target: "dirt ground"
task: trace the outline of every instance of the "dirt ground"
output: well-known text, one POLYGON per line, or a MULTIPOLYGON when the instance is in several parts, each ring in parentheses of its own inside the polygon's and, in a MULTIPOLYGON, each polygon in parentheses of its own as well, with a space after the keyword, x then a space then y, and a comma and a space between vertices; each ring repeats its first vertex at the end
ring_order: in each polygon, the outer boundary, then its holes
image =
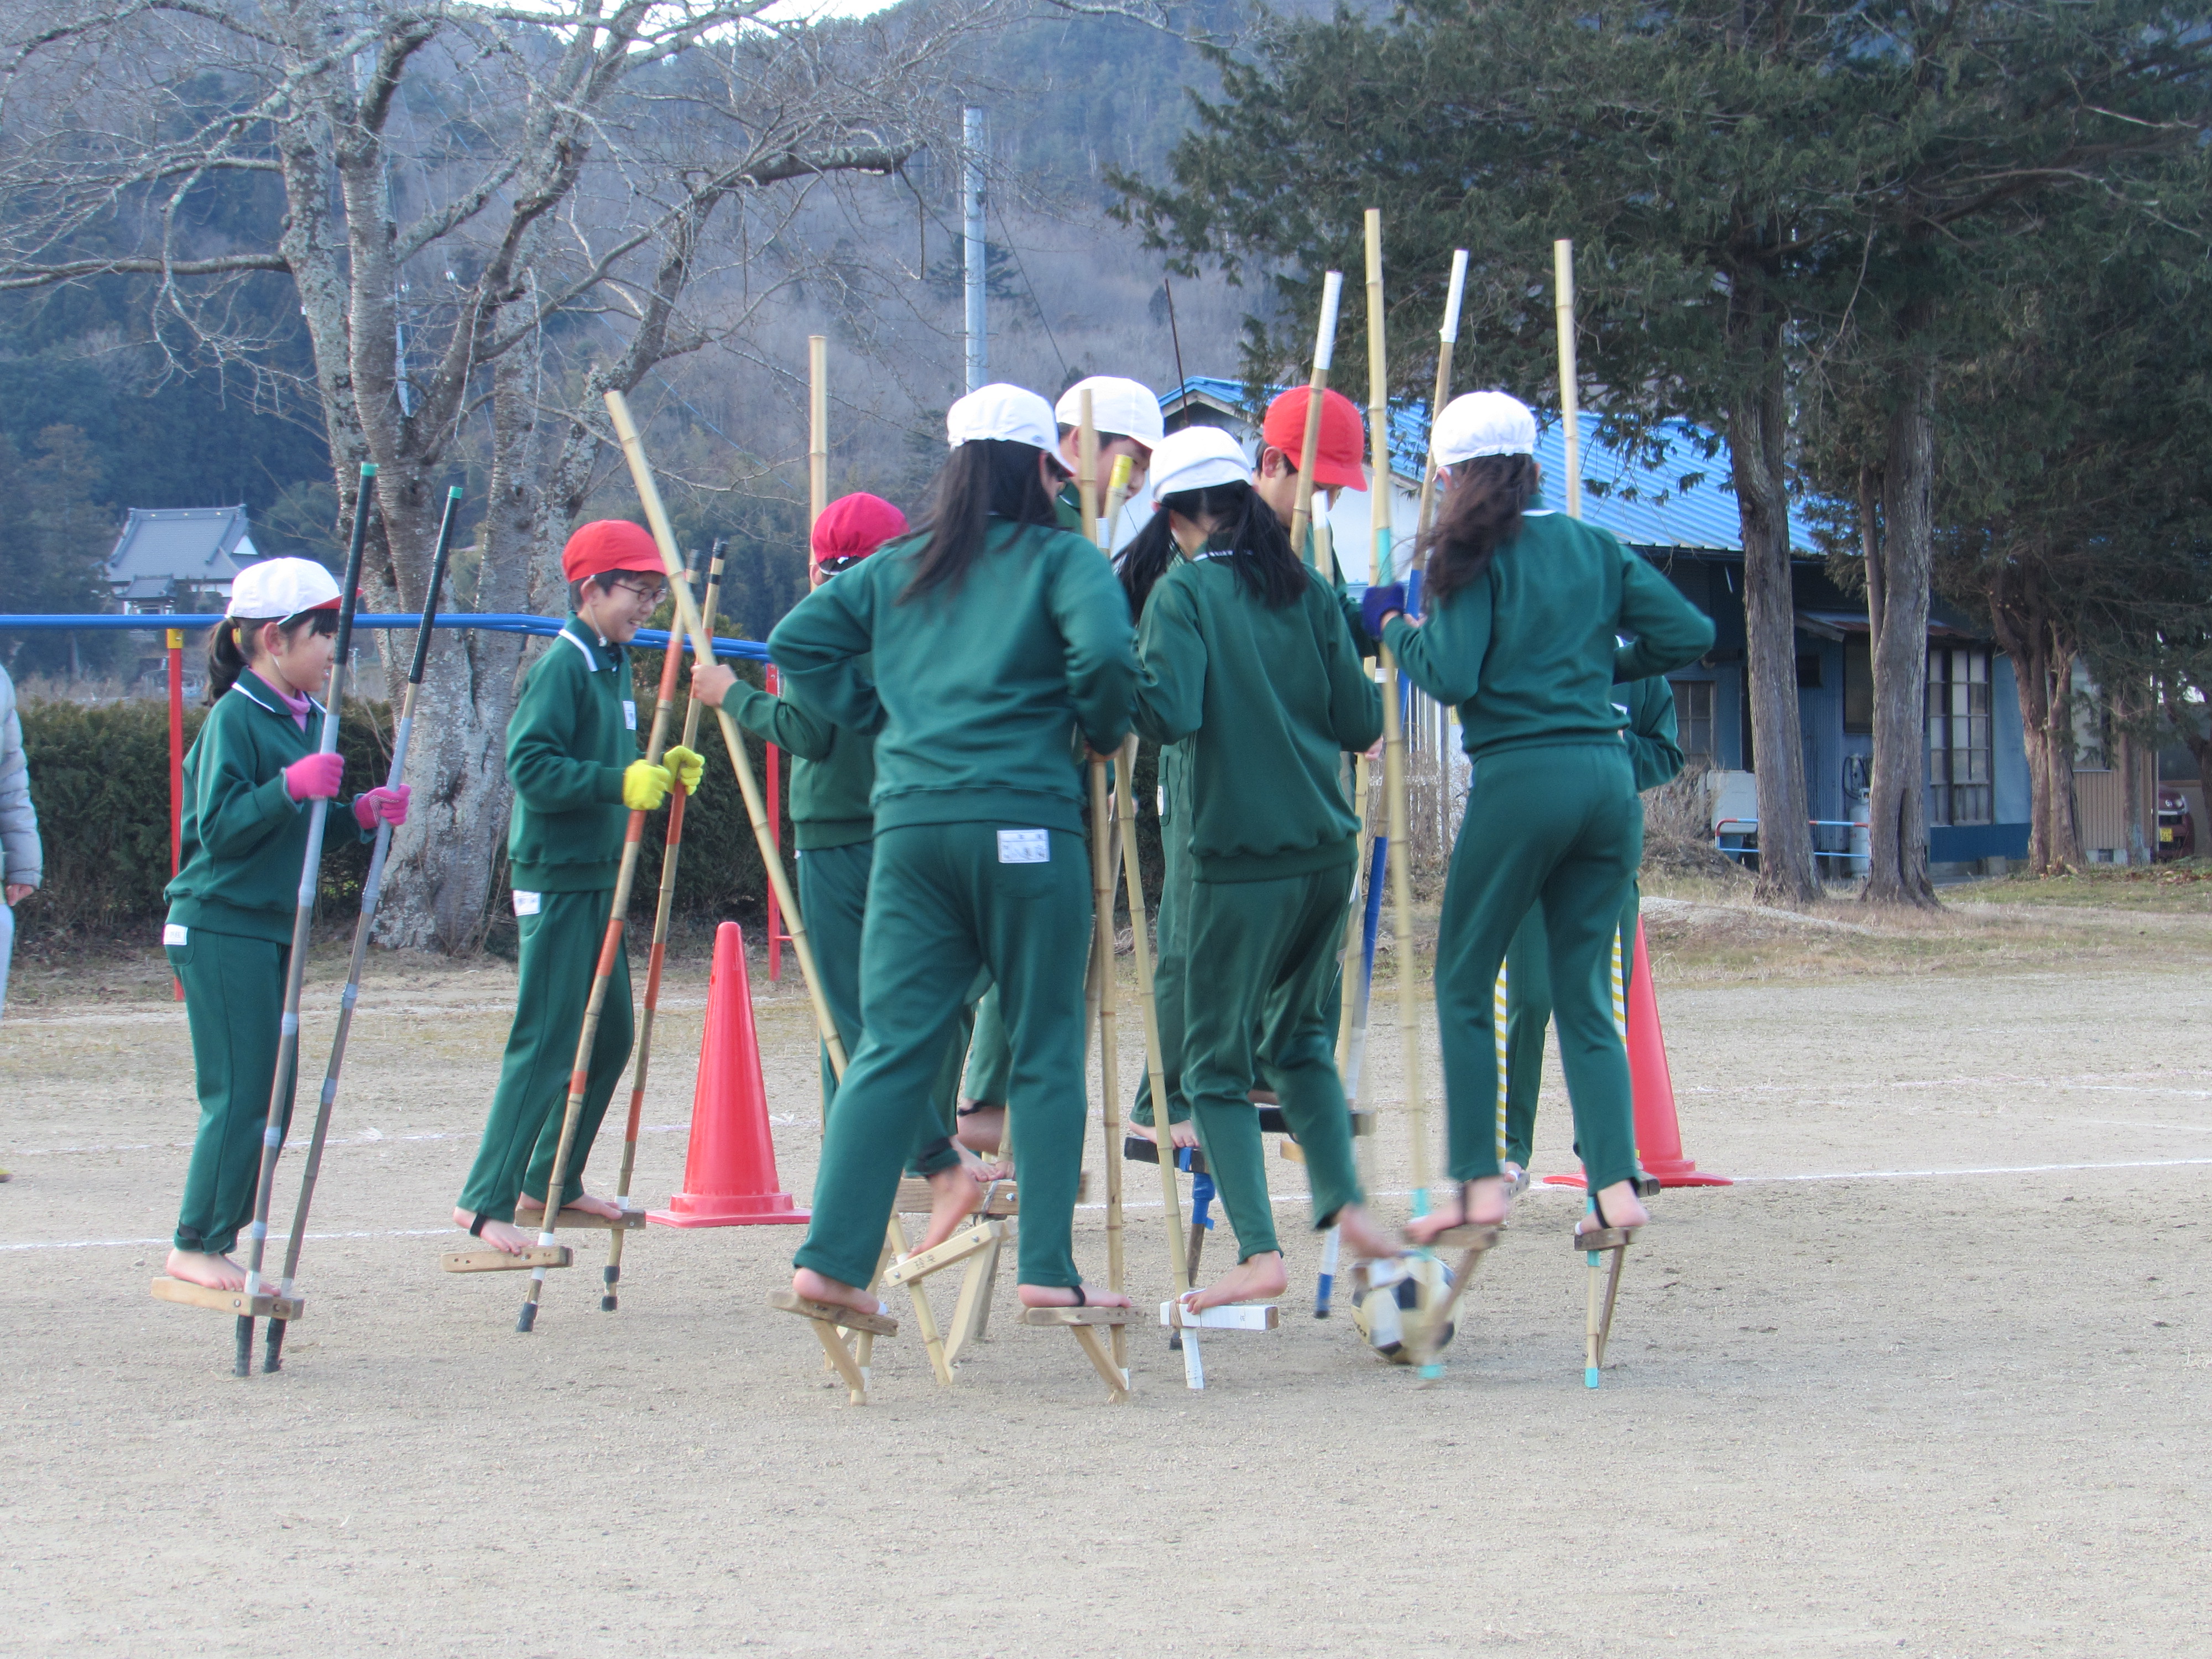
MULTIPOLYGON (((1134 1401, 1114 1410, 1072 1340, 1000 1317, 949 1391, 934 1388, 910 1326, 879 1347, 872 1404, 848 1408, 801 1322, 768 1310, 799 1230, 646 1231, 629 1243, 619 1314, 599 1312, 595 1249, 553 1279, 534 1335, 514 1333, 519 1275, 445 1276, 436 1259, 499 1060, 513 970, 379 961, 364 996, 302 1279, 310 1304, 278 1376, 231 1377, 229 1319, 150 1300, 193 1126, 187 1036, 154 958, 27 966, 0 1030, 0 1320, 9 1362, 0 1474, 0 1654, 1041 1654, 2118 1655, 2212 1652, 2206 1471, 2212 1468, 2212 1220, 2201 1197, 2212 1163, 2212 915, 2193 900, 2149 913, 1966 892, 1937 920, 1868 919, 1847 906, 1778 921, 1715 894, 1652 895, 1650 930, 1688 1153, 1738 1185, 1667 1194, 1630 1260, 1604 1388, 1581 1386, 1581 1260, 1565 1243, 1577 1199, 1539 1188, 1476 1284, 1443 1379, 1430 1385, 1369 1355, 1346 1317, 1309 1317, 1316 1243, 1297 1228, 1282 1329, 1208 1340, 1209 1390, 1190 1394, 1156 1328, 1133 1334, 1134 1401)), ((640 1151, 638 1191, 657 1204, 679 1183, 706 972, 699 956, 678 963, 640 1151)), ((759 1003, 781 1171, 804 1201, 817 1136, 805 1004, 788 980, 759 1003)), ((1376 1180, 1386 1214, 1405 1214, 1411 1158, 1387 984, 1379 990, 1370 1097, 1387 1112, 1376 1180)), ((1166 1257, 1153 1170, 1130 1166, 1130 1279, 1140 1303, 1163 1294, 1166 1257)), ((319 1074, 342 965, 316 963, 306 1046, 319 1074)), ((1568 1117, 1554 1078, 1540 1131, 1539 1170, 1571 1168, 1568 1117)), ((1103 1279, 1103 1212, 1079 1216, 1078 1257, 1103 1279)), ((1299 1170, 1279 1164, 1285 1218, 1304 1215, 1299 1170)), ((592 1166, 611 1179, 611 1127, 592 1166)))

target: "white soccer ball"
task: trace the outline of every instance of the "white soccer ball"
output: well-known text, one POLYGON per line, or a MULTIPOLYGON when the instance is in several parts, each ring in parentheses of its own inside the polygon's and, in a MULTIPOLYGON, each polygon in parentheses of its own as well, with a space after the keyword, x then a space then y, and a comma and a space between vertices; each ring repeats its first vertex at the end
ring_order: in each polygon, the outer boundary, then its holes
MULTIPOLYGON (((1437 1305, 1449 1291, 1454 1278, 1445 1264, 1434 1257, 1407 1255, 1365 1263, 1359 1273, 1353 1301, 1353 1323, 1376 1354, 1393 1364, 1411 1364, 1419 1360, 1419 1326, 1423 1299, 1437 1305)), ((1438 1352, 1451 1343, 1455 1331, 1455 1322, 1447 1323, 1432 1349, 1438 1352)))

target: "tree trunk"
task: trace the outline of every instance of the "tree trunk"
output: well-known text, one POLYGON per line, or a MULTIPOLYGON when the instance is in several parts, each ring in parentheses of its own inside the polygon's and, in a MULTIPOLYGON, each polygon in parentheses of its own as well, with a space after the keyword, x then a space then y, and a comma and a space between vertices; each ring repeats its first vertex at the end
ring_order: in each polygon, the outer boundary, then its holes
POLYGON ((1814 869, 1796 669, 1796 643, 1785 468, 1786 415, 1781 313, 1764 293, 1750 289, 1731 302, 1730 328, 1741 353, 1758 353, 1758 377, 1740 392, 1730 410, 1730 461, 1745 557, 1746 684, 1752 714, 1759 822, 1759 872, 1753 896, 1760 903, 1798 907, 1818 897, 1820 890, 1814 869))
POLYGON ((1934 463, 1934 367, 1929 362, 1913 365, 1903 399, 1891 415, 1883 471, 1882 532, 1880 550, 1881 618, 1871 651, 1875 698, 1869 810, 1870 874, 1863 896, 1867 900, 1933 907, 1936 902, 1928 871, 1925 785, 1927 635, 1932 546, 1931 489, 1934 463))

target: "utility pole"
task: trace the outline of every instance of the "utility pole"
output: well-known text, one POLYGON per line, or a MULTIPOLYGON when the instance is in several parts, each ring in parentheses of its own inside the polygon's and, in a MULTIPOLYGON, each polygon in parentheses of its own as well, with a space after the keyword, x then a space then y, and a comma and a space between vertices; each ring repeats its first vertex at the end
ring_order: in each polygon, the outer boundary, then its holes
POLYGON ((966 391, 975 392, 988 380, 988 341, 986 324, 986 258, 983 155, 986 144, 985 112, 980 106, 967 106, 963 112, 963 182, 966 391))

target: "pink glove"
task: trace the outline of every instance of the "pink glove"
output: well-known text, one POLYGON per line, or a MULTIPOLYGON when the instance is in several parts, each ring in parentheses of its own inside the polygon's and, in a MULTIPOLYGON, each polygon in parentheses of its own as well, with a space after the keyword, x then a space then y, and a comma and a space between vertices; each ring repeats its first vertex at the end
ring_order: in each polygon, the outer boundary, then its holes
POLYGON ((407 818, 410 792, 409 785, 379 786, 360 795, 353 804, 354 814, 364 832, 373 832, 380 823, 396 827, 404 823, 407 818))
POLYGON ((338 793, 343 781, 343 757, 337 753, 318 753, 306 757, 286 768, 283 774, 289 795, 295 801, 331 799, 338 793))

